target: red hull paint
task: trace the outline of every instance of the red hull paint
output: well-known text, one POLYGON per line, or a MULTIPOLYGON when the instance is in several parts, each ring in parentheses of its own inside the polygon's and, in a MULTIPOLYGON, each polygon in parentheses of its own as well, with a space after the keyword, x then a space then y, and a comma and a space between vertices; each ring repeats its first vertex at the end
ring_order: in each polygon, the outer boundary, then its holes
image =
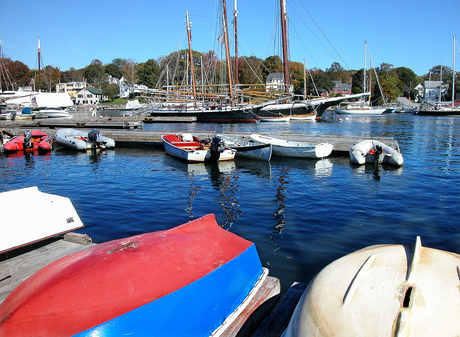
POLYGON ((74 254, 69 255, 50 264, 19 285, 5 300, 0 306, 0 336, 64 336, 73 335, 114 318, 171 293, 201 278, 232 260, 253 244, 223 229, 216 223, 214 215, 210 214, 181 226, 166 231, 150 233, 104 243, 74 254))
POLYGON ((4 152, 8 153, 20 151, 36 151, 47 152, 52 150, 52 144, 53 140, 51 136, 47 134, 40 131, 32 131, 31 147, 24 148, 24 143, 25 135, 21 135, 14 138, 5 144, 4 145, 4 152))

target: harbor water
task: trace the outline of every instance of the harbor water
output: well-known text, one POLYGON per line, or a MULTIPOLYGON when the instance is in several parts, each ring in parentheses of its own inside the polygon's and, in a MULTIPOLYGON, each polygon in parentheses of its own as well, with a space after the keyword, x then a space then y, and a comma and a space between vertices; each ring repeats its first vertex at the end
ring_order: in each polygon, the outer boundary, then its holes
MULTIPOLYGON (((213 212, 220 226, 255 243, 263 265, 269 269, 271 275, 280 279, 283 293, 295 281, 307 283, 325 266, 339 257, 370 245, 383 244, 402 244, 412 246, 419 235, 424 246, 460 253, 460 117, 425 117, 406 114, 391 114, 378 116, 353 116, 320 122, 294 121, 286 123, 230 124, 144 124, 143 129, 167 133, 178 132, 232 132, 281 134, 358 136, 364 139, 375 137, 392 137, 398 141, 405 163, 401 168, 371 164, 359 167, 351 164, 348 156, 327 158, 320 160, 274 158, 269 162, 241 160, 216 164, 186 164, 165 154, 163 147, 121 147, 96 154, 56 148, 48 155, 0 155, 0 192, 37 185, 40 191, 69 197, 86 227, 78 231, 87 234, 97 243, 148 232, 168 229, 213 212)), ((23 200, 19 208, 27 212, 27 204, 33 200, 23 200)))

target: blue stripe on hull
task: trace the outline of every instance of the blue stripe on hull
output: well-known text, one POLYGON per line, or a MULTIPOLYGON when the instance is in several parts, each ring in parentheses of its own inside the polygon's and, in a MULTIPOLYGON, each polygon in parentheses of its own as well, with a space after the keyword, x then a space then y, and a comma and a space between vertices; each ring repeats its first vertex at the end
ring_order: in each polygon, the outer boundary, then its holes
POLYGON ((227 316, 231 314, 244 299, 262 274, 262 268, 254 243, 248 249, 232 260, 204 277, 183 288, 95 327, 75 335, 80 337, 87 336, 120 336, 124 335, 135 336, 208 336, 223 323, 227 316))

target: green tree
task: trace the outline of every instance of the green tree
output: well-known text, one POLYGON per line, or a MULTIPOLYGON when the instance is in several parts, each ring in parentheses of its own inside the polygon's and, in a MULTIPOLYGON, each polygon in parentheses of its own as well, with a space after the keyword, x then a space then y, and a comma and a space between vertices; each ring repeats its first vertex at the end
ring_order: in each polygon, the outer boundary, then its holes
POLYGON ((336 81, 340 81, 343 83, 350 83, 351 79, 349 72, 344 69, 338 62, 333 62, 335 63, 332 63, 330 68, 326 68, 326 73, 329 77, 332 80, 336 81))
POLYGON ((400 90, 404 92, 404 96, 409 97, 415 97, 415 92, 411 93, 412 89, 418 84, 417 75, 409 68, 403 67, 399 67, 394 69, 400 81, 400 90))
POLYGON ((103 95, 107 96, 112 102, 119 94, 119 86, 115 84, 105 83, 104 84, 102 87, 103 95))
POLYGON ((104 69, 101 61, 100 61, 96 59, 92 61, 90 65, 85 68, 84 68, 83 72, 84 76, 89 83, 93 83, 98 85, 102 83, 103 81, 104 73, 104 69))
POLYGON ((123 75, 122 69, 118 65, 114 63, 111 63, 105 66, 105 73, 109 74, 110 75, 114 78, 121 79, 123 75))
POLYGON ((265 83, 267 76, 272 73, 283 73, 283 63, 280 57, 276 55, 274 56, 270 56, 266 58, 263 62, 263 67, 262 71, 264 78, 263 77, 264 83, 265 83))
POLYGON ((140 64, 137 71, 137 75, 139 79, 138 82, 139 84, 143 84, 147 86, 149 88, 154 88, 157 84, 159 78, 160 68, 156 60, 152 59, 150 59, 144 63, 140 64))
MULTIPOLYGON (((314 68, 313 70, 312 68, 312 74, 313 80, 320 95, 323 92, 332 92, 335 86, 335 84, 328 76, 325 72, 320 69, 318 69, 314 68)), ((307 94, 312 95, 316 95, 316 91, 312 81, 307 81, 307 94)))

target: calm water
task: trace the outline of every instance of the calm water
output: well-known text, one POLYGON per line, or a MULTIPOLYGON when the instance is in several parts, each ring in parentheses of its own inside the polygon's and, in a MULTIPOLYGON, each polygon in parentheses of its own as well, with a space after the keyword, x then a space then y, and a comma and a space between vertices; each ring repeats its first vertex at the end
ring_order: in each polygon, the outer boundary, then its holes
POLYGON ((369 117, 351 117, 343 121, 313 122, 292 122, 286 125, 246 124, 225 125, 207 124, 144 124, 144 130, 218 132, 232 131, 305 134, 310 135, 339 135, 393 137, 399 142, 405 161, 403 168, 380 166, 357 167, 350 165, 348 157, 337 157, 320 160, 294 160, 274 158, 270 163, 238 160, 214 165, 192 164, 188 165, 166 155, 163 148, 118 148, 96 156, 59 149, 46 156, 0 156, 0 192, 37 185, 41 191, 70 197, 86 228, 79 231, 89 234, 96 243, 142 233, 170 228, 209 213, 214 213, 220 225, 256 244, 263 265, 282 281, 283 293, 293 281, 307 282, 327 264, 346 254, 369 245, 389 243, 413 245, 417 235, 421 236, 423 245, 460 253, 460 148, 460 118, 440 117, 442 118, 395 114, 369 117))

